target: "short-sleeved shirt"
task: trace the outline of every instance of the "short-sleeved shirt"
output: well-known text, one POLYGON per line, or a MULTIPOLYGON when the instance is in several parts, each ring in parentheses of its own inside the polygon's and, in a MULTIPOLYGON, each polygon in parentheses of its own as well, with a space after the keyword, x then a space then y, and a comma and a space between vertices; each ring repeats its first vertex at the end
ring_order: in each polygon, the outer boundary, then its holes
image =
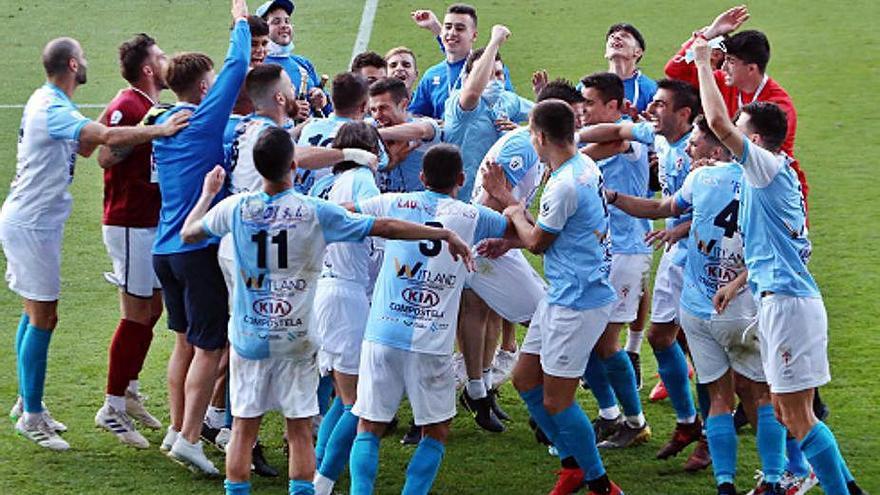
MULTIPOLYGON (((633 141, 628 151, 596 162, 603 176, 605 186, 612 190, 625 194, 638 197, 646 197, 648 191, 649 167, 647 153, 647 147, 641 143, 633 141)), ((611 249, 613 254, 651 254, 651 248, 644 241, 645 234, 650 231, 650 220, 633 217, 613 205, 608 205, 611 217, 611 232, 612 238, 611 249)))
POLYGON ((16 174, 0 213, 0 219, 9 224, 36 230, 54 230, 62 228, 71 211, 72 201, 68 188, 73 179, 80 132, 90 120, 83 116, 63 91, 52 83, 46 83, 32 94, 24 109, 18 135, 16 174))
MULTIPOLYGON (((341 243, 328 246, 325 254, 321 278, 339 279, 356 283, 367 289, 370 283, 370 262, 374 252, 373 238, 368 238, 358 243, 341 243)), ((337 204, 362 202, 379 195, 380 191, 376 185, 372 171, 366 167, 361 166, 335 174, 331 174, 316 181, 309 196, 317 197, 337 204)))
MULTIPOLYGON (((129 154, 118 163, 104 170, 104 210, 102 224, 109 225, 142 228, 148 228, 157 226, 161 200, 157 179, 152 173, 151 152, 151 143, 145 143, 132 148, 129 154)), ((111 101, 106 110, 102 123, 110 127, 123 126, 135 126, 141 123, 154 103, 146 94, 134 88, 127 88, 111 101)))
MULTIPOLYGON (((461 295, 467 273, 464 263, 453 260, 444 241, 408 241, 386 240, 383 262, 373 294, 373 300, 365 334, 366 340, 409 351, 439 355, 452 355, 461 295)), ((450 229, 458 234, 464 242, 473 245, 486 238, 503 237, 508 222, 501 214, 482 206, 467 204, 445 195, 429 191, 411 193, 385 194, 357 204, 358 211, 377 216, 383 216, 450 229)))
MULTIPOLYGON (((483 163, 493 161, 501 166, 508 181, 512 187, 511 191, 516 200, 524 203, 529 206, 537 191, 545 168, 531 142, 529 131, 527 127, 522 127, 506 133, 492 146, 483 159, 483 163)), ((485 193, 482 187, 482 169, 478 169, 471 201, 481 205, 485 200, 485 193)))
POLYGON ((812 250, 806 223, 806 211, 800 183, 796 172, 791 166, 791 159, 783 153, 775 154, 752 143, 743 135, 743 156, 738 159, 743 167, 744 186, 739 221, 744 243, 745 260, 749 272, 748 279, 754 293, 774 292, 797 297, 819 297, 820 291, 807 266, 812 250))
POLYGON ((271 127, 278 127, 277 123, 268 117, 252 114, 238 120, 230 147, 228 171, 229 192, 234 194, 261 190, 262 184, 262 177, 257 170, 253 158, 253 150, 256 143, 263 131, 271 127))
MULTIPOLYGON (((434 135, 432 139, 421 142, 419 146, 410 152, 404 160, 391 170, 380 169, 377 174, 377 180, 380 191, 384 193, 389 192, 412 192, 424 190, 424 185, 421 181, 420 176, 423 158, 428 149, 442 140, 442 131, 437 121, 431 118, 422 118, 418 121, 426 122, 432 125, 434 129, 434 135)), ((410 117, 408 123, 418 120, 410 117)))
POLYGON ((236 352, 244 358, 256 360, 272 357, 309 359, 317 350, 311 316, 316 282, 320 272, 325 246, 335 242, 360 242, 370 233, 374 221, 372 217, 349 213, 340 206, 321 200, 300 195, 290 190, 272 196, 260 191, 227 197, 208 212, 202 222, 204 230, 215 237, 232 233, 237 270, 234 276, 232 316, 229 320, 229 338, 236 352))
POLYGON ((581 153, 577 153, 552 173, 541 195, 537 225, 545 231, 557 236, 544 255, 544 270, 549 286, 546 296, 548 303, 580 310, 594 309, 613 302, 617 297, 609 281, 611 258, 609 228, 609 212, 605 201, 602 175, 591 159, 581 153))
POLYGON ((729 163, 702 167, 689 174, 681 187, 673 196, 678 210, 692 210, 691 241, 687 247, 681 302, 682 307, 694 315, 707 320, 711 318, 714 311, 713 298, 718 289, 734 280, 745 268, 742 237, 738 227, 738 213, 740 206, 742 186, 742 168, 737 164, 729 163))

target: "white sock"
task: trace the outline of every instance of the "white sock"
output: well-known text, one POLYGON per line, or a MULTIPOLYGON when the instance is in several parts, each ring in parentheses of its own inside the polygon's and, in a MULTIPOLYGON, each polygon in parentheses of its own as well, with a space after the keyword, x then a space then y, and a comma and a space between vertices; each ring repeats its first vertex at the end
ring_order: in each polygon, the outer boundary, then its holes
POLYGON ((625 348, 626 352, 639 354, 643 338, 643 331, 628 330, 626 343, 625 348))
POLYGON ((107 394, 105 398, 105 403, 111 407, 116 411, 121 412, 126 412, 125 398, 122 396, 116 396, 107 394))
POLYGON ((631 427, 636 428, 642 428, 645 424, 645 418, 643 413, 639 413, 638 415, 632 416, 626 416, 625 420, 627 424, 631 427))
POLYGON ((614 406, 606 408, 599 408, 599 416, 604 419, 608 420, 612 420, 617 418, 621 415, 618 405, 614 405, 614 406))
POLYGON ((127 388, 127 391, 133 395, 137 395, 139 391, 139 381, 137 380, 131 380, 127 388))
POLYGON ((677 421, 682 424, 693 424, 696 420, 696 415, 692 415, 686 418, 677 418, 677 421))
POLYGON ((481 399, 487 397, 487 390, 482 378, 479 379, 469 379, 466 385, 466 389, 468 396, 472 399, 481 399))
POLYGON ((332 491, 335 484, 334 481, 322 475, 316 471, 315 477, 313 481, 315 493, 315 495, 332 495, 332 491))
POLYGON ((225 408, 218 408, 213 406, 209 406, 205 418, 205 422, 209 427, 214 428, 220 428, 225 425, 225 408))
POLYGON ((493 378, 492 367, 483 370, 483 375, 482 380, 487 391, 488 390, 492 390, 493 386, 492 382, 493 378))
POLYGON ((24 423, 27 425, 33 425, 37 423, 41 418, 41 413, 30 413, 25 411, 23 413, 24 423))

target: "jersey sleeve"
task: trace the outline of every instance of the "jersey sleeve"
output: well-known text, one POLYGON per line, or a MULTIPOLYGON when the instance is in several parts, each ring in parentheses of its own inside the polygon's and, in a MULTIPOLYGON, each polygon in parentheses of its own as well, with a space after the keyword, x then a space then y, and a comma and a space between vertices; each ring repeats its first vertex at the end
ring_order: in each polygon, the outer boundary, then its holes
POLYGON ((433 138, 426 140, 422 140, 423 145, 430 145, 437 144, 442 142, 442 134, 443 130, 437 120, 429 117, 425 117, 420 120, 427 123, 433 127, 434 133, 433 138))
POLYGON ((419 82, 412 100, 408 109, 412 114, 434 117, 433 105, 431 98, 430 84, 431 84, 429 73, 426 73, 419 82))
POLYGON ((379 196, 380 192, 374 180, 370 177, 362 175, 358 175, 353 185, 353 198, 357 201, 363 201, 374 197, 379 196))
POLYGON ((765 149, 752 143, 744 134, 743 137, 743 148, 742 157, 738 158, 739 163, 743 165, 743 176, 753 187, 760 188, 768 186, 773 180, 782 168, 783 164, 782 160, 776 155, 765 149))
POLYGON ((551 187, 545 188, 540 200, 540 212, 537 221, 537 225, 542 229, 552 234, 559 234, 563 229, 569 217, 573 215, 577 208, 577 193, 575 189, 568 184, 563 182, 557 182, 551 187))
POLYGON ((655 134, 653 124, 649 122, 638 122, 640 123, 633 124, 632 131, 634 139, 639 142, 648 145, 654 144, 655 140, 655 134))
POLYGON ((58 140, 69 140, 78 141, 82 128, 91 121, 80 113, 75 107, 58 102, 55 102, 47 108, 47 124, 49 136, 53 139, 58 140))
POLYGON ((354 242, 362 240, 369 235, 375 220, 372 216, 351 213, 340 206, 323 200, 315 200, 317 204, 316 209, 318 220, 321 225, 324 237, 325 243, 342 242, 354 242))
POLYGON ((251 37, 248 25, 245 20, 239 20, 235 24, 230 36, 230 44, 224 64, 211 88, 196 110, 189 122, 189 129, 213 135, 222 134, 245 78, 249 66, 251 37))
POLYGON ((699 169, 687 175, 681 188, 673 195, 673 200, 678 210, 683 212, 691 209, 693 202, 693 184, 696 179, 695 177, 700 174, 699 169))
POLYGON ((516 98, 514 111, 510 113, 510 120, 518 123, 528 121, 529 115, 535 104, 531 101, 516 94, 516 98))
POLYGON ((489 238, 499 238, 503 237, 508 226, 508 219, 498 212, 486 207, 482 205, 474 205, 478 210, 478 216, 476 228, 474 235, 473 244, 477 244, 481 240, 489 238))
POLYGON ((508 181, 514 188, 525 177, 530 168, 530 165, 534 163, 538 160, 536 151, 527 138, 523 139, 510 138, 506 141, 499 151, 495 160, 502 168, 508 181))
POLYGON ((444 120, 444 132, 451 135, 462 134, 465 128, 478 114, 479 107, 485 104, 481 97, 478 101, 477 106, 470 110, 463 109, 460 104, 461 94, 461 90, 455 90, 450 95, 446 102, 443 120, 444 120))
POLYGON ((202 219, 202 229, 209 235, 213 237, 221 237, 231 231, 232 221, 233 215, 236 207, 240 201, 240 195, 234 195, 226 197, 209 210, 202 219))

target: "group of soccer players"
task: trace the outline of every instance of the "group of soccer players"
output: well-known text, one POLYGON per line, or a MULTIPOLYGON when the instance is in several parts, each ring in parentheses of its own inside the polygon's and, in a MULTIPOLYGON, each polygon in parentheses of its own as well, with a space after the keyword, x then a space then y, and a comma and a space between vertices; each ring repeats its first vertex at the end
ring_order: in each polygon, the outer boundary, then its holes
POLYGON ((225 493, 250 494, 250 473, 278 476, 263 456, 259 436, 262 416, 276 409, 285 417, 291 494, 329 494, 347 467, 351 494, 372 494, 379 471, 379 441, 396 423, 401 400, 408 399, 414 419, 404 441, 416 444, 402 493, 428 494, 439 469, 458 400, 484 430, 501 433, 510 418, 497 402, 498 387, 510 376, 537 434, 563 466, 551 493, 623 494, 606 472, 599 448, 624 448, 647 441, 652 434, 639 397, 641 331, 650 306, 649 344, 677 419, 673 436, 656 455, 662 460, 698 443, 684 469, 713 467, 718 494, 735 494, 737 399, 756 432, 762 475, 751 493, 801 495, 818 483, 831 495, 861 494, 831 432, 814 412, 816 388, 828 382, 827 323, 821 296, 809 270, 806 178, 793 156, 797 114, 787 92, 766 73, 771 49, 764 33, 738 30, 750 15, 745 7, 733 7, 692 35, 665 67, 666 78, 654 82, 637 67, 647 44, 635 26, 617 23, 606 32, 607 71, 585 75, 576 86, 538 71, 532 78, 535 102, 516 93, 499 52, 511 33, 504 25, 493 26, 486 46, 477 49, 477 12, 469 5, 453 4, 441 22, 431 11, 414 11, 412 21, 436 35, 444 59, 419 74, 415 53, 406 47, 357 55, 348 72, 322 78, 308 59, 293 52, 292 0, 269 0, 250 14, 244 0, 233 0, 230 46, 222 68, 197 51, 168 56, 144 33, 119 46, 120 71, 127 83, 95 122, 81 115, 71 100, 78 86, 86 83, 87 62, 78 41, 55 38, 42 51, 47 82, 28 100, 21 123, 16 176, 0 213, 0 240, 6 257, 8 286, 24 300, 16 338, 19 396, 11 413, 17 432, 45 449, 66 450, 65 426, 51 416, 43 400, 48 346, 57 323, 62 233, 72 205, 68 189, 77 155, 97 153, 104 175, 103 239, 114 268, 104 277, 119 288, 121 315, 110 345, 105 401, 94 422, 132 447, 150 447, 138 428, 160 429, 162 424, 146 408, 137 382, 163 309, 176 339, 167 369, 170 424, 159 449, 197 473, 221 474, 204 452, 205 441, 226 451, 225 493), (592 424, 574 397, 581 385, 595 395, 600 410, 592 424), (651 243, 664 247, 650 296, 651 243), (543 278, 531 267, 521 250, 543 255, 543 278), (690 386, 689 359, 696 373, 699 409, 690 386), (529 328, 518 347, 514 327, 517 322, 529 328), (164 88, 174 93, 174 105, 158 103, 164 88), (667 218, 666 228, 653 232, 650 219, 667 218), (536 219, 528 207, 540 192, 536 219))

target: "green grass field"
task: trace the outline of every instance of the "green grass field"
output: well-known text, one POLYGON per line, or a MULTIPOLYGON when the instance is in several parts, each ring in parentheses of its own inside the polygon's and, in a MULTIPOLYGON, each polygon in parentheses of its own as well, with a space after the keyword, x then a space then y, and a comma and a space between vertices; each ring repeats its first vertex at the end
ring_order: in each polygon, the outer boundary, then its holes
MULTIPOLYGON (((880 403, 877 320, 880 309, 875 291, 880 287, 880 274, 872 254, 880 239, 873 188, 878 177, 873 162, 880 153, 877 140, 880 37, 875 29, 880 10, 875 2, 860 0, 839 4, 787 0, 754 2, 748 27, 766 31, 774 49, 768 72, 789 90, 799 111, 797 154, 810 177, 813 254, 812 269, 822 288, 828 310, 833 381, 822 391, 833 412, 829 421, 851 468, 865 489, 880 493, 880 403)), ((100 235, 102 186, 100 170, 92 159, 80 160, 74 185, 74 212, 66 227, 60 321, 50 353, 46 400, 55 416, 68 424, 71 452, 49 453, 16 436, 11 426, 0 428, 0 494, 89 493, 220 493, 220 481, 195 477, 158 452, 162 432, 146 432, 153 448, 136 452, 93 426, 93 416, 103 399, 107 344, 118 320, 116 292, 100 276, 110 266, 100 235)), ((165 51, 204 50, 219 62, 226 48, 229 6, 226 1, 166 0, 70 0, 63 2, 1 0, 3 35, 0 40, 0 104, 21 104, 44 79, 38 53, 47 40, 64 34, 80 39, 89 60, 89 83, 75 94, 78 103, 106 103, 124 83, 117 69, 116 48, 123 39, 142 31, 155 36, 165 51)), ((530 71, 540 68, 571 79, 606 67, 602 58, 605 28, 623 19, 640 27, 649 45, 641 66, 650 77, 661 78, 663 64, 693 29, 706 25, 728 2, 586 2, 574 0, 478 0, 483 44, 492 23, 505 22, 514 33, 502 51, 517 87, 527 95, 530 71)), ((505 386, 503 404, 515 417, 509 432, 495 436, 481 431, 463 414, 456 419, 446 455, 433 494, 543 494, 551 488, 558 463, 534 442, 526 423, 527 413, 511 387, 505 386)), ((712 494, 711 471, 689 476, 681 471, 682 457, 663 462, 654 460, 654 453, 668 437, 675 418, 668 402, 645 406, 655 437, 649 444, 620 452, 602 452, 609 474, 630 494, 712 494)), ((310 57, 320 72, 333 74, 346 68, 363 6, 359 0, 302 0, 296 12, 296 52, 310 57)), ((421 3, 381 0, 369 48, 381 52, 399 44, 415 48, 423 70, 441 58, 434 39, 410 23, 408 12, 415 7, 445 8, 436 0, 421 3)), ((17 295, 0 289, 0 407, 11 406, 16 393, 14 333, 21 310, 17 295)), ((174 340, 168 332, 159 330, 141 378, 151 409, 166 421, 165 365, 174 340)), ((377 493, 399 493, 411 450, 399 446, 400 432, 383 442, 377 493)), ((0 180, 9 181, 15 172, 16 135, 21 109, 0 109, 0 180)), ((752 471, 759 466, 751 433, 740 435, 739 487, 749 487, 752 471)), ((268 417, 263 436, 271 463, 283 467, 278 416, 268 417)), ((286 478, 254 480, 257 493, 285 492, 286 478)), ((643 400, 653 383, 654 361, 647 343, 642 353, 646 380, 643 400)), ((578 397, 588 414, 595 415, 595 401, 583 392, 578 397)), ((223 463, 220 454, 210 453, 215 462, 223 463)), ((347 477, 338 488, 347 491, 347 477)), ((84 112, 95 117, 97 108, 84 112)))

